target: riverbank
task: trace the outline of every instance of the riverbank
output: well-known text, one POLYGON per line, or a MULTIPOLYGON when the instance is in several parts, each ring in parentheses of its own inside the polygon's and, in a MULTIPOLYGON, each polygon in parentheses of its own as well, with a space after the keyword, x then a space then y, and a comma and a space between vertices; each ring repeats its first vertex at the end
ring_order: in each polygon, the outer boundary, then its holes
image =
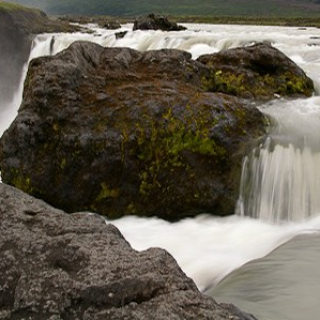
MULTIPOLYGON (((217 24, 225 24, 248 25, 283 26, 310 27, 320 27, 320 17, 281 17, 253 16, 209 16, 187 15, 167 15, 168 19, 183 23, 194 23, 217 24)), ((122 24, 127 23, 133 23, 137 16, 113 16, 103 15, 99 16, 75 15, 67 15, 65 16, 50 16, 54 20, 60 20, 66 22, 85 24, 86 23, 95 23, 102 27, 106 25, 106 21, 111 22, 117 21, 122 24)))

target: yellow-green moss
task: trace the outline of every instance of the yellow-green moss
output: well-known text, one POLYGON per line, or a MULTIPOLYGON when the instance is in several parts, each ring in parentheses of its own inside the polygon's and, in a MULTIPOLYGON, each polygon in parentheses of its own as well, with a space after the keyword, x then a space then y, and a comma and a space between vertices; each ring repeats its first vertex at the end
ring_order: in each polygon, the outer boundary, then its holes
POLYGON ((67 162, 66 158, 62 158, 64 159, 61 159, 60 163, 60 167, 62 170, 66 167, 67 163, 67 162))
POLYGON ((213 119, 209 114, 204 111, 195 115, 192 110, 186 106, 185 111, 181 118, 174 114, 172 109, 170 108, 162 115, 162 119, 157 121, 146 116, 143 122, 136 123, 136 135, 138 146, 138 151, 137 156, 141 164, 140 166, 141 170, 139 175, 140 179, 139 194, 143 197, 149 197, 151 193, 154 189, 165 191, 169 187, 166 181, 161 178, 163 185, 160 184, 158 177, 160 172, 164 172, 168 176, 178 170, 182 170, 187 174, 191 171, 184 158, 184 153, 188 152, 196 154, 200 156, 207 156, 212 157, 213 163, 222 159, 225 155, 225 150, 221 147, 217 145, 213 138, 210 138, 209 129, 219 121, 213 119))
POLYGON ((15 168, 10 168, 11 172, 12 178, 10 183, 16 187, 17 188, 27 193, 31 194, 33 190, 32 186, 31 185, 31 179, 30 177, 23 174, 19 170, 15 168))
POLYGON ((289 73, 285 73, 281 78, 283 81, 283 85, 279 87, 279 89, 277 93, 282 94, 302 94, 311 95, 313 90, 313 88, 311 87, 307 81, 300 77, 293 75, 289 73))
POLYGON ((136 214, 138 211, 134 203, 129 203, 129 204, 126 208, 126 212, 132 214, 136 214))
POLYGON ((254 80, 246 79, 244 74, 239 74, 230 71, 216 70, 212 70, 209 77, 205 77, 201 78, 203 89, 207 91, 217 92, 221 92, 232 95, 239 96, 245 96, 250 93, 255 97, 268 97, 273 96, 274 93, 284 96, 295 94, 311 95, 313 91, 312 85, 308 82, 309 80, 301 76, 298 76, 288 72, 278 75, 272 75, 268 74, 262 75, 256 74, 254 80))
POLYGON ((111 188, 104 182, 100 184, 101 190, 99 194, 96 199, 97 202, 99 202, 105 199, 110 198, 115 198, 119 197, 119 189, 117 188, 111 188))
POLYGON ((244 82, 244 74, 235 74, 234 72, 230 72, 219 70, 216 71, 212 70, 211 75, 207 77, 202 78, 202 83, 204 90, 216 92, 221 92, 233 95, 237 95, 242 92, 247 91, 244 82))
POLYGON ((126 152, 125 148, 126 144, 127 143, 129 139, 129 135, 127 129, 123 127, 121 131, 121 159, 122 163, 124 163, 125 157, 125 150, 126 152))
POLYGON ((55 124, 54 122, 52 126, 54 131, 57 132, 59 131, 59 124, 55 122, 55 124))

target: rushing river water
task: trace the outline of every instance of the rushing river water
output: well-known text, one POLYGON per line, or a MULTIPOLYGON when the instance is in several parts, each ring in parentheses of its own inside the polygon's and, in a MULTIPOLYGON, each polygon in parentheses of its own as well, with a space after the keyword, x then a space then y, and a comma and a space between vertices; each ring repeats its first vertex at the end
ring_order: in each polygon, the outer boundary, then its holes
MULTIPOLYGON (((202 54, 263 41, 270 42, 302 67, 315 83, 316 95, 310 98, 291 100, 277 99, 261 107, 261 111, 271 117, 272 125, 268 139, 244 158, 241 188, 235 216, 226 218, 217 218, 207 215, 181 221, 173 224, 156 218, 145 218, 127 217, 113 222, 121 231, 134 248, 141 250, 153 246, 163 247, 173 255, 187 275, 194 279, 200 290, 215 297, 219 301, 234 303, 242 309, 255 314, 261 320, 287 320, 318 319, 320 308, 318 301, 320 294, 320 234, 320 107, 320 29, 310 28, 213 25, 186 25, 189 30, 177 32, 145 31, 131 31, 133 25, 124 25, 120 31, 128 31, 124 38, 116 40, 114 31, 104 30, 90 26, 94 33, 59 34, 41 35, 35 39, 30 58, 57 53, 76 40, 88 40, 107 46, 127 46, 141 51, 165 48, 176 48, 189 51, 195 59, 202 54)), ((14 118, 21 100, 22 84, 13 102, 5 108, 0 120, 0 135, 14 118)))

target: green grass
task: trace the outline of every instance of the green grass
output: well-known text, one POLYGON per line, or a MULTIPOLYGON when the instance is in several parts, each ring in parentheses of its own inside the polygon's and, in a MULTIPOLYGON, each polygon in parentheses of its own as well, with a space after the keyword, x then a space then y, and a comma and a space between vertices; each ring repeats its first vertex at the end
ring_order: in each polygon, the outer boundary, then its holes
POLYGON ((26 7, 15 3, 10 3, 0 0, 0 15, 7 15, 11 16, 15 25, 19 26, 21 31, 27 34, 36 34, 46 32, 72 32, 78 29, 66 23, 57 22, 53 19, 49 19, 43 12, 37 8, 26 7))
POLYGON ((22 6, 18 4, 14 3, 9 3, 1 1, 0 2, 0 10, 4 11, 8 11, 25 10, 29 10, 29 9, 22 6))
MULTIPOLYGON (((196 15, 198 16, 190 15, 169 15, 167 16, 170 21, 174 21, 178 23, 193 23, 216 24, 262 25, 268 26, 285 26, 316 27, 320 28, 320 17, 262 17, 226 16, 204 16, 196 15)), ((126 23, 133 23, 136 17, 134 16, 119 16, 99 15, 92 16, 88 15, 84 16, 80 15, 70 15, 62 17, 62 20, 72 22, 86 23, 93 22, 98 24, 103 27, 106 21, 117 21, 123 24, 126 23)))
POLYGON ((146 0, 123 0, 119 1, 109 0, 49 0, 44 1, 38 0, 7 0, 8 2, 17 3, 34 7, 38 7, 50 14, 57 14, 61 15, 66 14, 97 15, 126 16, 134 16, 153 12, 154 13, 169 15, 216 16, 271 17, 316 17, 320 15, 320 1, 316 0, 196 0, 156 0, 152 1, 146 0))
POLYGON ((245 17, 243 16, 170 16, 170 18, 175 21, 187 23, 196 23, 219 24, 232 24, 255 25, 263 25, 286 26, 293 26, 316 27, 320 27, 320 17, 285 17, 277 16, 279 17, 258 16, 260 17, 250 16, 245 17))

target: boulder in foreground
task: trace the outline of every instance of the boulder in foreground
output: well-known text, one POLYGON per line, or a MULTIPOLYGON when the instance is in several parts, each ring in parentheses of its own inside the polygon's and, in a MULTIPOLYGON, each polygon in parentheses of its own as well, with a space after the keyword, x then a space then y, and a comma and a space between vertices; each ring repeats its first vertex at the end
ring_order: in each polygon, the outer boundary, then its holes
POLYGON ((12 187, 0 183, 0 315, 1 320, 35 319, 48 320, 70 319, 97 320, 132 319, 141 320, 210 319, 221 320, 226 319, 255 320, 253 316, 247 315, 231 305, 221 306, 212 299, 201 294, 191 279, 187 278, 175 261, 165 250, 154 248, 140 252, 133 250, 120 233, 113 225, 107 224, 100 216, 84 213, 77 213, 69 215, 53 208, 41 201, 31 197, 12 187))

